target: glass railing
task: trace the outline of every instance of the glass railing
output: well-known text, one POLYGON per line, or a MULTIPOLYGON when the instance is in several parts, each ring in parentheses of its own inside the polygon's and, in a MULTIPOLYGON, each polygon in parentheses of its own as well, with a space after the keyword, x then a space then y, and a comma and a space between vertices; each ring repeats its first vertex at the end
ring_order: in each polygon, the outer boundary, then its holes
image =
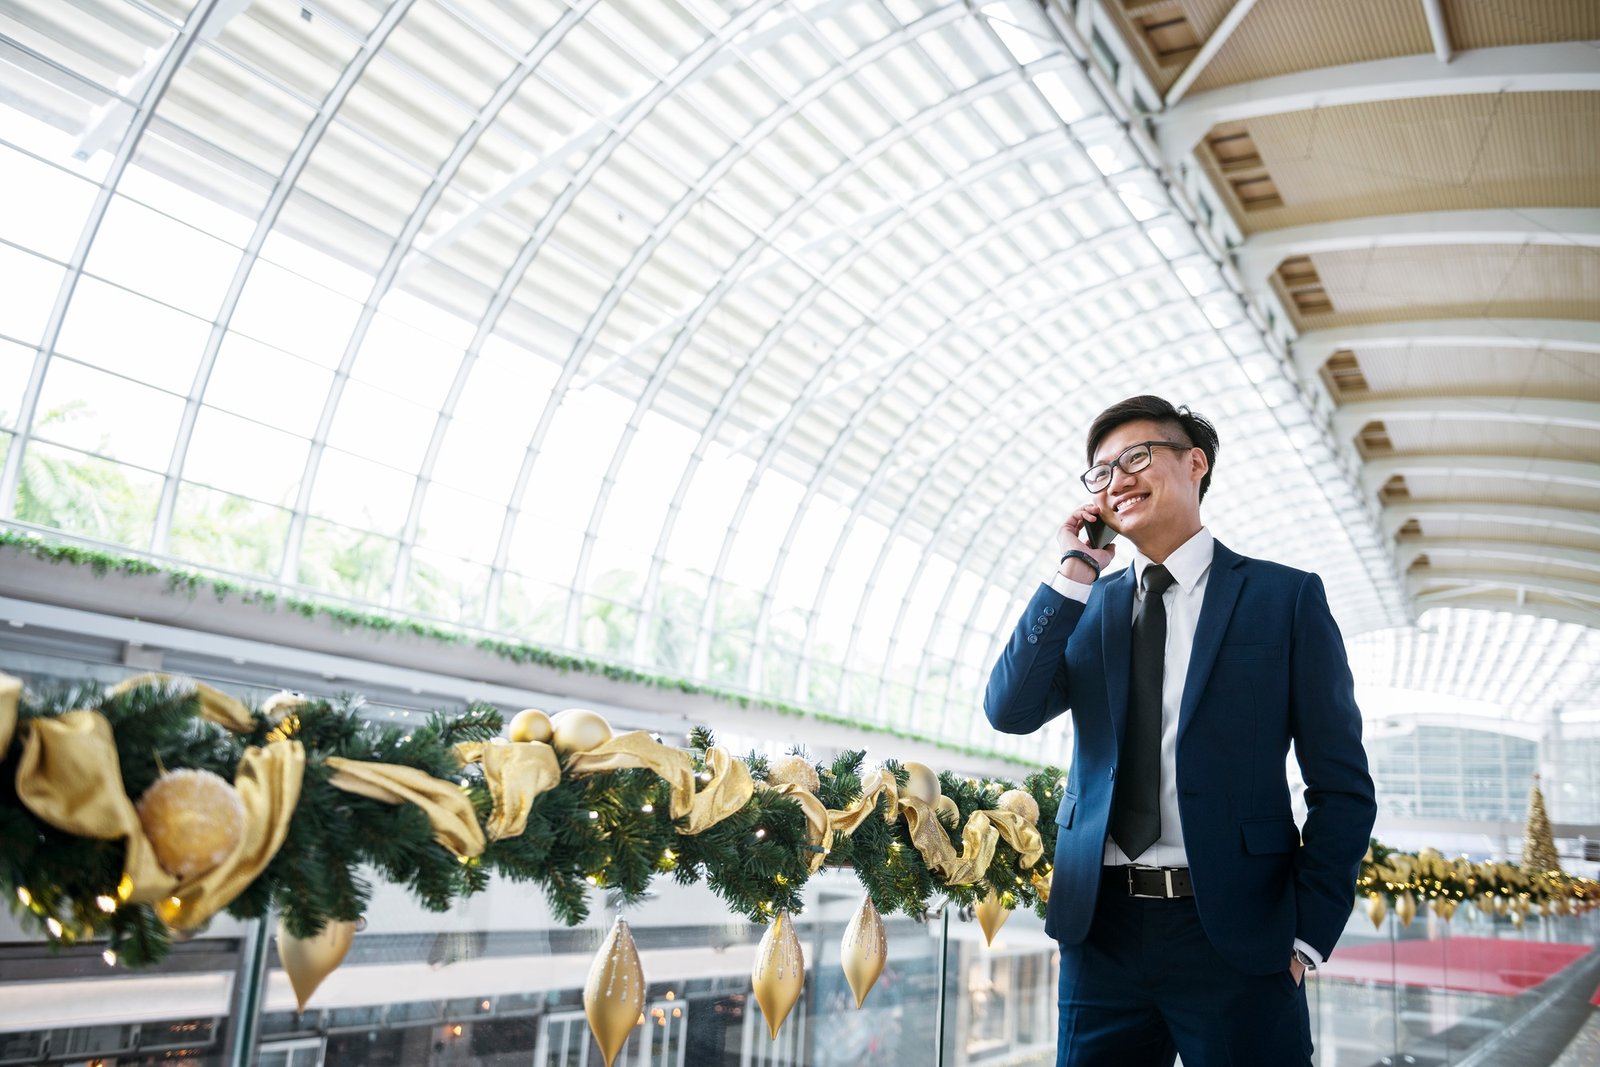
MULTIPOLYGON (((592 960, 616 915, 597 890, 590 922, 574 929, 555 924, 537 892, 498 882, 445 916, 423 912, 398 890, 380 888, 345 961, 322 982, 304 1012, 298 1011, 268 924, 217 920, 203 935, 181 944, 164 964, 143 973, 108 966, 91 945, 54 955, 10 926, 0 948, 0 1064, 259 1064, 263 1067, 331 1067, 422 1064, 598 1067, 603 1061, 586 1025, 581 994, 592 960)), ((976 922, 949 908, 920 920, 887 917, 888 964, 859 1010, 840 967, 840 938, 862 895, 849 873, 829 872, 814 879, 795 925, 805 955, 805 987, 774 1040, 753 997, 751 971, 762 929, 733 916, 706 889, 669 885, 627 913, 647 982, 644 1008, 616 1062, 627 1067, 906 1067, 1052 1064, 1054 1060, 1057 951, 1033 915, 1015 914, 988 947, 976 922)), ((1586 1006, 1600 979, 1596 916, 1530 917, 1520 929, 1505 918, 1462 909, 1451 923, 1421 915, 1407 929, 1391 916, 1378 928, 1356 913, 1335 956, 1308 984, 1318 1067, 1552 1063, 1576 1034, 1572 1004, 1586 1006)))

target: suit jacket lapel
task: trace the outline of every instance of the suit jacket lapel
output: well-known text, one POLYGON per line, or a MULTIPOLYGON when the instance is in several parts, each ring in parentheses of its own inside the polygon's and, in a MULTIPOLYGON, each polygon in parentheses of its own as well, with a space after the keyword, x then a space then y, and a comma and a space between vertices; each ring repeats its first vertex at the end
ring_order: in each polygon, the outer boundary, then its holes
POLYGON ((1192 718, 1213 666, 1244 581, 1239 569, 1245 559, 1216 541, 1214 547, 1213 558, 1184 686, 1177 734, 1180 741, 1192 718))
POLYGON ((1101 607, 1102 643, 1109 709, 1118 752, 1121 744, 1128 703, 1131 659, 1131 632, 1134 591, 1134 569, 1131 565, 1108 583, 1101 607))

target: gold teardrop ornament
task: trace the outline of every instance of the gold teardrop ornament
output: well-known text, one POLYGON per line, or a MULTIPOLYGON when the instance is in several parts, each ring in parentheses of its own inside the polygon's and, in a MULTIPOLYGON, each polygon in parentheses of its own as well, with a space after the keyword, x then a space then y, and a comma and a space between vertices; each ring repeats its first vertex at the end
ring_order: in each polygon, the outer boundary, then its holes
POLYGON ((641 1016, 645 1006, 645 982, 641 963, 627 923, 618 918, 602 945, 589 972, 583 995, 584 1010, 590 1028, 600 1049, 606 1067, 611 1067, 641 1016))
POLYGON ((975 912, 986 939, 986 945, 992 947, 993 940, 1012 913, 1012 909, 1005 907, 999 894, 991 888, 988 894, 976 905, 975 912))
POLYGON ((279 956, 297 1000, 298 1011, 303 1012, 317 988, 344 960, 352 944, 357 924, 352 921, 329 921, 318 934, 308 938, 298 938, 289 934, 280 918, 277 933, 279 956))
POLYGON ((1433 905, 1434 911, 1447 923, 1451 921, 1457 909, 1457 901, 1453 899, 1438 898, 1433 905))
POLYGON ((1409 927, 1416 914, 1416 900, 1409 891, 1404 893, 1396 900, 1395 913, 1404 927, 1409 927))
POLYGON ((804 963, 800 942, 794 931, 792 919, 787 912, 779 912, 763 937, 758 947, 752 971, 753 992, 767 1023, 770 1037, 775 1040, 780 1027, 799 999, 804 986, 804 963))
POLYGON ((846 927, 841 940, 841 961, 843 972, 855 996, 858 1010, 885 967, 887 947, 885 929, 880 915, 868 896, 864 897, 860 906, 846 927))
POLYGON ((1368 915, 1376 929, 1381 929, 1387 910, 1384 898, 1380 893, 1374 892, 1370 894, 1367 909, 1368 915))

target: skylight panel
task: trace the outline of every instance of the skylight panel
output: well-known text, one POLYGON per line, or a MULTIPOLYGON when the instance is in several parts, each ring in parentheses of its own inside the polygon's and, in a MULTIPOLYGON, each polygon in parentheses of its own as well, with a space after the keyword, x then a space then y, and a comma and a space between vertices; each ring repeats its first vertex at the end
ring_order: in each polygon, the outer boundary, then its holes
POLYGON ((170 459, 183 406, 183 398, 61 357, 50 361, 38 398, 34 426, 34 436, 106 458, 156 471, 164 471, 170 459))
POLYGON ((114 285, 91 278, 83 278, 76 287, 56 347, 60 353, 126 377, 183 395, 189 393, 211 323, 114 285))
POLYGON ((183 477, 229 493, 279 505, 292 505, 304 474, 311 442, 269 425, 239 417, 206 405, 199 408, 183 462, 183 477))

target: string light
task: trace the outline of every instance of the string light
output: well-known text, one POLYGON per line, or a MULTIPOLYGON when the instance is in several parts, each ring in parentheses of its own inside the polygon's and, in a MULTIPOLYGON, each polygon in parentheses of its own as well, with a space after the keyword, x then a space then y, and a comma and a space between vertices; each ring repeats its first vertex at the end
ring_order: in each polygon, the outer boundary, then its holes
POLYGON ((599 816, 598 812, 594 810, 590 810, 588 813, 588 817, 590 821, 598 820, 599 816))
POLYGON ((16 891, 16 895, 23 906, 27 907, 31 907, 33 903, 33 898, 31 892, 24 886, 19 886, 16 891))
POLYGON ((646 803, 641 806, 640 811, 645 814, 652 814, 654 810, 653 804, 649 803, 646 803))
POLYGON ((118 959, 117 953, 112 949, 107 948, 101 955, 105 963, 109 966, 115 966, 118 959))
POLYGON ((100 910, 108 914, 115 912, 117 905, 117 901, 109 895, 100 895, 95 898, 95 901, 100 910))

